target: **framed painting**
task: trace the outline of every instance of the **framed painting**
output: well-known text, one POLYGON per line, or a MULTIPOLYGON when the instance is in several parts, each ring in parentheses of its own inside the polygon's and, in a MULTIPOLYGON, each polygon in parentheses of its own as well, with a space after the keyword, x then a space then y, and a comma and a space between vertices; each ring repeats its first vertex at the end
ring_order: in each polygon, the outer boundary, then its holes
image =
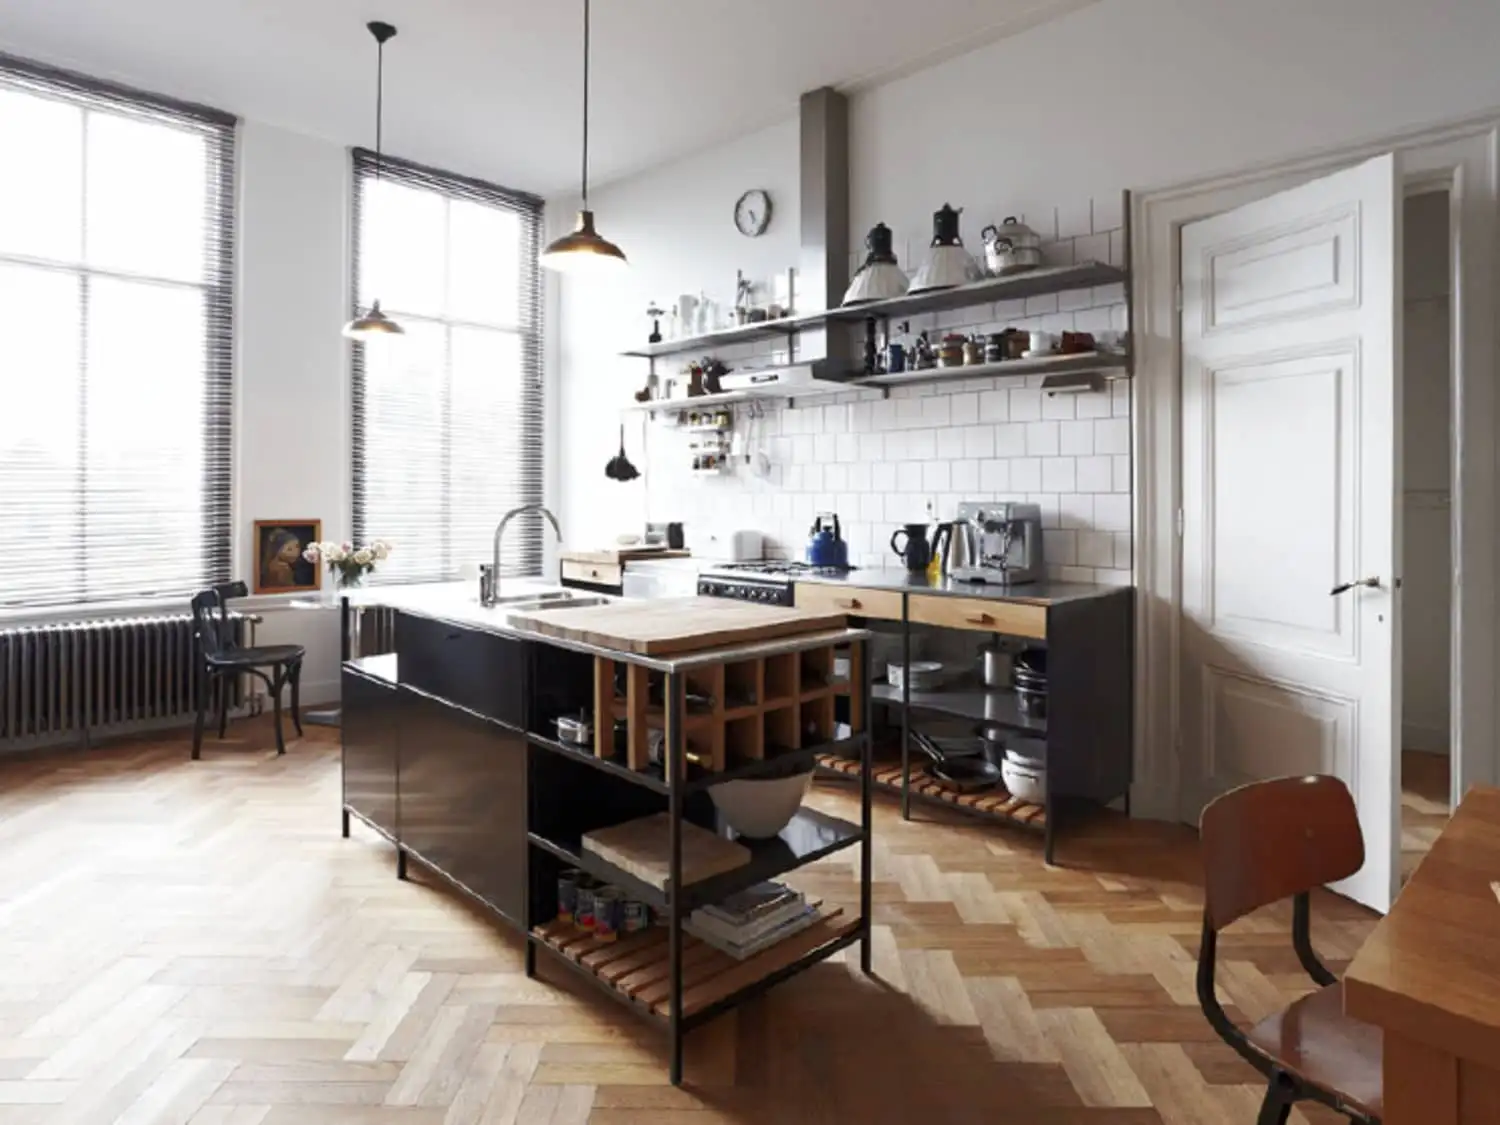
POLYGON ((254 594, 274 594, 313 591, 321 589, 322 578, 321 565, 303 558, 303 553, 308 546, 321 540, 321 520, 257 520, 254 524, 254 550, 255 568, 253 590, 254 594))

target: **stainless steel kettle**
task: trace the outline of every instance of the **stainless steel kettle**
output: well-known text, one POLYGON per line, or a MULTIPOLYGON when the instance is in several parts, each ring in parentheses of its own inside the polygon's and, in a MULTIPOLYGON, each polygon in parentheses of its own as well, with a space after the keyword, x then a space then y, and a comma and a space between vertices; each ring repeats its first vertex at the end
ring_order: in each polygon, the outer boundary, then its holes
POLYGON ((948 526, 950 530, 946 537, 946 548, 942 553, 941 559, 942 563, 941 570, 944 578, 968 570, 975 566, 979 556, 977 527, 967 519, 956 519, 948 526))

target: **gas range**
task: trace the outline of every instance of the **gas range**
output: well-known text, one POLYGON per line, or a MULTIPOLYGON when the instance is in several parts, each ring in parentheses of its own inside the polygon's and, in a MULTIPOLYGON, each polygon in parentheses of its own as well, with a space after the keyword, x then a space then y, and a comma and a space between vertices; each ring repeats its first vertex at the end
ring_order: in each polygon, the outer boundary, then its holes
POLYGON ((698 593, 702 595, 728 598, 781 606, 794 605, 794 582, 800 576, 841 576, 853 568, 816 567, 802 562, 775 560, 714 565, 699 575, 698 593))

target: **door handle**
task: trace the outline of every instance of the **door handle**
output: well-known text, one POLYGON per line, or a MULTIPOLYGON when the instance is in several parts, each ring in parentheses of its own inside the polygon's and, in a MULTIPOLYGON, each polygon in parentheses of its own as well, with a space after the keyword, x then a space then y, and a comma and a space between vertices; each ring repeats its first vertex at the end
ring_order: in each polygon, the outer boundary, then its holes
POLYGON ((1381 588, 1382 584, 1379 576, 1371 576, 1349 582, 1343 583, 1332 588, 1329 596, 1337 596, 1357 587, 1365 587, 1375 589, 1381 588))

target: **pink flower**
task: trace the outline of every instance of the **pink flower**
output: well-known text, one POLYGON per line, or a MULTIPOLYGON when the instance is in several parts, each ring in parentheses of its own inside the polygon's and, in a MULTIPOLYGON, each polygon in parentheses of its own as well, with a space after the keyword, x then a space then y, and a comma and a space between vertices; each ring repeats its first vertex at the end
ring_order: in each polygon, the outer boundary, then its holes
POLYGON ((319 556, 316 548, 310 545, 302 554, 304 559, 311 563, 318 563, 319 556))

